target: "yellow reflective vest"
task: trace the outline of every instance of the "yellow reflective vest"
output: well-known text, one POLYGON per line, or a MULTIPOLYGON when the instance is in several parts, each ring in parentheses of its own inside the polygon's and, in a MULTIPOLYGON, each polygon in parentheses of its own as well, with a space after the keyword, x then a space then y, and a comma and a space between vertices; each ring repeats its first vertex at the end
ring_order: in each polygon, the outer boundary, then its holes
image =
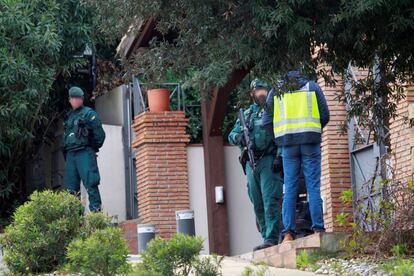
POLYGON ((278 95, 274 96, 274 103, 273 126, 275 138, 281 137, 287 134, 294 134, 308 132, 312 132, 321 133, 322 127, 321 127, 319 107, 318 106, 316 92, 309 90, 307 85, 305 90, 300 90, 291 92, 287 92, 282 95, 278 95))

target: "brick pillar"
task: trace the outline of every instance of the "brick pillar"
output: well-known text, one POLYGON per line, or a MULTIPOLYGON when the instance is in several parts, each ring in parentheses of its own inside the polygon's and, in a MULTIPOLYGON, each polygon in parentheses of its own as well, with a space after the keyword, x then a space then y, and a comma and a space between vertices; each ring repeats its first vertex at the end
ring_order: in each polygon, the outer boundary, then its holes
POLYGON ((189 122, 182 111, 170 111, 160 113, 146 112, 141 114, 135 118, 133 126, 136 136, 132 147, 137 150, 136 163, 138 184, 137 182, 138 200, 138 215, 141 223, 148 223, 156 225, 156 234, 166 239, 176 232, 175 211, 189 208, 189 197, 187 167, 187 156, 186 145, 189 141, 189 135, 186 134, 186 128, 189 122))
POLYGON ((406 92, 407 98, 405 99, 407 107, 406 106, 407 111, 404 115, 408 117, 408 121, 404 122, 405 128, 404 138, 407 145, 403 146, 405 151, 400 155, 404 155, 404 161, 406 165, 407 169, 404 171, 408 174, 404 176, 405 180, 413 178, 414 168, 414 128, 410 127, 409 120, 414 120, 414 84, 411 84, 406 87, 406 92))
POLYGON ((336 87, 328 86, 322 77, 317 80, 324 93, 330 110, 330 123, 324 128, 322 138, 322 165, 321 188, 321 193, 325 201, 326 211, 324 215, 325 227, 328 232, 334 232, 347 230, 342 228, 336 221, 336 214, 343 212, 348 212, 352 217, 352 206, 345 206, 340 199, 341 192, 351 188, 351 180, 349 154, 348 137, 346 133, 342 134, 339 127, 346 121, 346 108, 344 103, 340 102, 336 99, 336 94, 342 93, 342 83, 338 82, 336 87))
POLYGON ((414 108, 413 104, 409 104, 408 99, 402 99, 397 105, 396 113, 397 117, 393 119, 390 119, 390 135, 391 157, 391 165, 394 171, 395 175, 394 174, 395 180, 405 182, 411 177, 411 169, 412 161, 411 156, 412 140, 414 137, 412 137, 413 130, 411 128, 410 130, 409 121, 407 118, 414 118, 414 108))
POLYGON ((138 219, 134 219, 132 220, 128 220, 120 223, 119 226, 122 230, 125 239, 126 239, 129 249, 132 254, 138 254, 138 250, 137 229, 137 224, 141 223, 138 219))

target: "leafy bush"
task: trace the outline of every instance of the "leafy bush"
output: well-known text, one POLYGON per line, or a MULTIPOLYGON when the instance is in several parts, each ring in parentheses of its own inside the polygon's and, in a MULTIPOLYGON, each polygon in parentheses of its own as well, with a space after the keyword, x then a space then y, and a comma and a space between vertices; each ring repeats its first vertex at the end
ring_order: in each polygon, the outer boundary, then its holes
POLYGON ((405 259, 398 257, 396 258, 388 261, 383 264, 382 267, 384 270, 392 275, 399 276, 409 276, 414 275, 414 261, 411 259, 405 259))
POLYGON ((337 257, 337 253, 333 252, 329 252, 324 250, 312 251, 308 252, 307 250, 303 250, 297 255, 296 260, 296 264, 298 269, 315 271, 319 269, 321 265, 317 263, 319 262, 318 261, 325 259, 329 259, 337 257))
POLYGON ((399 276, 409 276, 414 275, 414 262, 411 260, 402 260, 390 271, 392 275, 399 276))
POLYGON ((105 214, 98 212, 92 212, 87 215, 84 220, 82 226, 80 230, 80 236, 84 238, 85 238, 89 236, 96 231, 112 227, 111 217, 105 214))
POLYGON ((87 275, 110 275, 123 274, 129 272, 131 268, 127 261, 129 251, 125 240, 120 229, 111 226, 110 228, 100 229, 93 231, 88 238, 80 238, 75 240, 69 244, 67 253, 68 263, 65 268, 71 272, 78 272, 87 275))
POLYGON ((26 160, 31 161, 37 149, 37 145, 49 140, 54 132, 53 122, 58 118, 63 108, 60 104, 67 103, 66 89, 64 81, 69 79, 69 72, 84 61, 78 58, 87 43, 91 43, 94 28, 91 21, 96 12, 78 0, 53 1, 25 0, 14 0, 12 1, 0 1, 0 23, 1 27, 0 38, 0 63, 2 67, 0 71, 0 184, 0 217, 5 218, 0 223, 8 223, 11 215, 20 202, 22 191, 18 188, 24 185, 26 160))
POLYGON ((306 250, 302 250, 298 256, 297 254, 296 260, 296 264, 297 268, 301 269, 305 269, 306 268, 312 263, 311 258, 306 250))
POLYGON ((198 260, 198 255, 203 245, 203 238, 190 236, 182 234, 177 234, 169 240, 162 239, 158 237, 149 242, 145 251, 142 255, 142 262, 139 275, 161 275, 165 276, 172 275, 188 275, 198 260))
MULTIPOLYGON (((414 187, 412 179, 405 180, 400 177, 400 171, 395 165, 391 166, 388 161, 392 161, 393 155, 385 155, 382 159, 377 161, 377 167, 385 166, 389 172, 389 178, 381 179, 379 187, 371 184, 378 180, 376 174, 364 184, 363 188, 368 190, 367 194, 371 195, 380 191, 382 195, 377 204, 365 204, 362 202, 355 202, 355 211, 354 222, 347 213, 343 212, 339 213, 336 217, 336 221, 344 228, 351 228, 352 232, 350 236, 342 242, 344 248, 348 255, 352 256, 355 253, 371 253, 376 255, 383 254, 389 255, 391 253, 396 254, 401 253, 408 255, 414 254, 414 231, 412 221, 414 214, 414 187)), ((342 192, 341 198, 345 210, 352 202, 352 190, 347 190, 342 192)), ((375 198, 369 198, 370 203, 375 198)))
POLYGON ((242 276, 264 276, 270 274, 268 270, 269 270, 269 267, 266 265, 261 265, 257 267, 251 267, 249 266, 245 267, 245 268, 242 273, 242 276))
POLYGON ((212 256, 208 256, 200 257, 198 259, 193 266, 194 266, 194 275, 197 276, 211 276, 222 275, 220 269, 221 271, 221 264, 224 258, 223 256, 213 255, 212 256))
POLYGON ((395 257, 400 258, 406 255, 407 249, 407 245, 405 244, 395 244, 391 250, 391 251, 395 257))
POLYGON ((29 201, 19 207, 14 214, 12 224, 7 227, 3 238, 1 241, 5 251, 4 259, 8 267, 13 274, 20 274, 50 272, 54 270, 64 263, 65 259, 66 247, 79 232, 83 216, 83 208, 78 198, 66 192, 58 192, 47 191, 43 192, 34 192, 30 197, 29 201))

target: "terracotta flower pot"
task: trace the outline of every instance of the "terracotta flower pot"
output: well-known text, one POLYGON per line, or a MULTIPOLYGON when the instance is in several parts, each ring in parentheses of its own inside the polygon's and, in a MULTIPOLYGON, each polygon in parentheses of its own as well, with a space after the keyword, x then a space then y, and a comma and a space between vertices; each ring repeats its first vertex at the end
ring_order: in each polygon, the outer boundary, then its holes
POLYGON ((158 112, 169 111, 170 109, 170 91, 167 89, 162 88, 160 89, 151 89, 147 91, 149 108, 150 112, 158 112))

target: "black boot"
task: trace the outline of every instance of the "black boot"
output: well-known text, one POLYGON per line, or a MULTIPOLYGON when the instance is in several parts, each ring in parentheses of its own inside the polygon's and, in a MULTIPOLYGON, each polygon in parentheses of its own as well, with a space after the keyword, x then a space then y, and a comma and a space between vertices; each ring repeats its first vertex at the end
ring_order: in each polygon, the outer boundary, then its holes
POLYGON ((253 248, 253 251, 261 250, 272 246, 276 245, 276 243, 269 241, 264 241, 264 243, 253 248))

